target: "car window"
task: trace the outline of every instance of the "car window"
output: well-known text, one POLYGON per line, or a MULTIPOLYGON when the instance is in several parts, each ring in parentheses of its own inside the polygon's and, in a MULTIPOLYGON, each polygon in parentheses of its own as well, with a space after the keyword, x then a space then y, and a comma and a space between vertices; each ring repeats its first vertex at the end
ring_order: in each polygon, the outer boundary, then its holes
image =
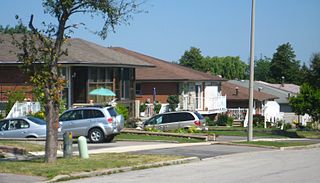
POLYGON ((180 121, 178 120, 178 116, 177 113, 170 113, 172 114, 167 114, 163 115, 163 123, 168 123, 180 121))
POLYGON ((19 122, 16 124, 16 129, 23 129, 31 127, 30 126, 28 122, 24 120, 21 119, 17 121, 19 122))
POLYGON ((23 122, 22 123, 20 122, 24 120, 16 119, 10 119, 8 124, 9 126, 8 125, 8 130, 12 130, 21 129, 21 125, 23 122))
POLYGON ((113 107, 109 108, 106 110, 109 112, 110 116, 115 117, 118 115, 116 111, 113 107))
POLYGON ((1 121, 0 124, 0 131, 6 131, 8 128, 8 120, 4 120, 6 121, 1 121))
POLYGON ((203 119, 205 118, 199 113, 197 112, 194 112, 196 115, 200 120, 203 119))
POLYGON ((145 122, 145 125, 150 125, 161 124, 163 120, 163 115, 158 115, 156 116, 155 116, 151 118, 145 122))
POLYGON ((38 118, 30 117, 28 117, 26 118, 33 122, 39 125, 46 125, 46 121, 43 120, 38 118))
POLYGON ((184 113, 179 113, 179 121, 186 121, 195 120, 195 117, 191 114, 186 112, 184 113))
POLYGON ((101 111, 97 110, 93 110, 89 109, 91 110, 84 110, 83 113, 83 117, 84 119, 95 118, 99 118, 104 117, 104 115, 101 111))
POLYGON ((69 111, 65 113, 60 117, 60 121, 64 121, 75 120, 83 119, 82 112, 84 110, 72 110, 74 111, 69 111))

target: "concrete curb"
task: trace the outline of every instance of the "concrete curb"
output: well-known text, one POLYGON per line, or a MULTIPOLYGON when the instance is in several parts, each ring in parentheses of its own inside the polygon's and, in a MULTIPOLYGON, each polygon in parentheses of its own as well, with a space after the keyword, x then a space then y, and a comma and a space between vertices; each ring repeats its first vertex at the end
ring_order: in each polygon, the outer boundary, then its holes
POLYGON ((59 175, 45 182, 48 183, 60 181, 72 179, 86 178, 90 177, 106 175, 117 173, 124 172, 132 171, 141 169, 157 167, 164 166, 181 164, 199 161, 201 160, 197 157, 188 157, 190 158, 186 158, 175 160, 174 160, 159 162, 152 163, 140 165, 129 167, 116 168, 99 170, 97 171, 88 172, 84 172, 72 173, 68 175, 59 175))
POLYGON ((320 143, 308 145, 302 146, 297 146, 283 147, 267 146, 251 144, 238 144, 231 142, 214 142, 210 143, 213 145, 218 144, 224 145, 239 146, 241 146, 255 147, 260 148, 273 149, 284 150, 292 150, 307 149, 316 148, 320 148, 320 143))

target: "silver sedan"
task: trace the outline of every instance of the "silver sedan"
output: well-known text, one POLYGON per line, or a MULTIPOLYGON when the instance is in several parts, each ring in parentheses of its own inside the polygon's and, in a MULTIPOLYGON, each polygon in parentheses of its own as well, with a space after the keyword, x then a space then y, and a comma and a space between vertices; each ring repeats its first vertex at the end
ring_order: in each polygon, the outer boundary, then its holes
POLYGON ((25 117, 5 119, 4 119, 0 121, 0 138, 45 138, 46 136, 46 121, 36 118, 28 116, 25 117))

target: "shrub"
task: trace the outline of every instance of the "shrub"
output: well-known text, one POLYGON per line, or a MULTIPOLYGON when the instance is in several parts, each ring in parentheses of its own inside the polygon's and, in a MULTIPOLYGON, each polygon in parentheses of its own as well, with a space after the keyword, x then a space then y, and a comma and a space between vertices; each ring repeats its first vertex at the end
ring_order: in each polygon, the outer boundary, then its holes
POLYGON ((215 120, 210 119, 209 117, 205 117, 205 121, 207 126, 215 126, 216 125, 214 121, 215 120))
POLYGON ((219 116, 218 114, 217 125, 220 126, 232 126, 233 122, 233 118, 228 116, 227 114, 220 114, 219 116))
POLYGON ((31 116, 41 119, 45 120, 45 112, 44 111, 41 111, 31 114, 28 115, 31 116))
POLYGON ((179 103, 179 96, 177 95, 170 95, 167 100, 167 101, 169 104, 169 108, 171 111, 175 111, 175 110, 177 107, 179 103))
POLYGON ((154 110, 155 114, 158 114, 161 108, 161 104, 159 103, 155 103, 154 106, 154 110))
POLYGON ((255 127, 259 127, 263 128, 264 126, 264 118, 265 120, 264 116, 263 116, 259 114, 255 114, 254 116, 253 114, 253 126, 255 127))
POLYGON ((284 130, 292 129, 292 125, 289 123, 285 123, 283 127, 283 131, 284 130))
POLYGON ((15 103, 17 101, 21 102, 26 98, 25 94, 21 91, 11 91, 10 93, 9 91, 8 98, 8 102, 6 106, 6 113, 8 116, 8 114, 15 103))
POLYGON ((142 103, 139 107, 139 111, 141 112, 145 112, 145 111, 147 107, 148 106, 144 103, 142 103))
POLYGON ((117 112, 117 113, 122 114, 126 121, 128 119, 129 115, 129 111, 127 107, 123 104, 120 104, 119 102, 115 108, 117 112))

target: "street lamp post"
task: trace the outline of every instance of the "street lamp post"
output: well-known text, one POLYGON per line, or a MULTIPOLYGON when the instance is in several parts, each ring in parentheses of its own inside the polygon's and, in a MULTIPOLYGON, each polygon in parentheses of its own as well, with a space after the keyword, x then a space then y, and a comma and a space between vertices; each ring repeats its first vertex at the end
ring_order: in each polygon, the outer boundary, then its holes
POLYGON ((252 141, 253 139, 253 92, 254 74, 254 35, 255 11, 255 0, 252 0, 252 4, 251 21, 251 31, 250 50, 250 73, 249 92, 249 101, 248 126, 248 136, 247 141, 252 141))

